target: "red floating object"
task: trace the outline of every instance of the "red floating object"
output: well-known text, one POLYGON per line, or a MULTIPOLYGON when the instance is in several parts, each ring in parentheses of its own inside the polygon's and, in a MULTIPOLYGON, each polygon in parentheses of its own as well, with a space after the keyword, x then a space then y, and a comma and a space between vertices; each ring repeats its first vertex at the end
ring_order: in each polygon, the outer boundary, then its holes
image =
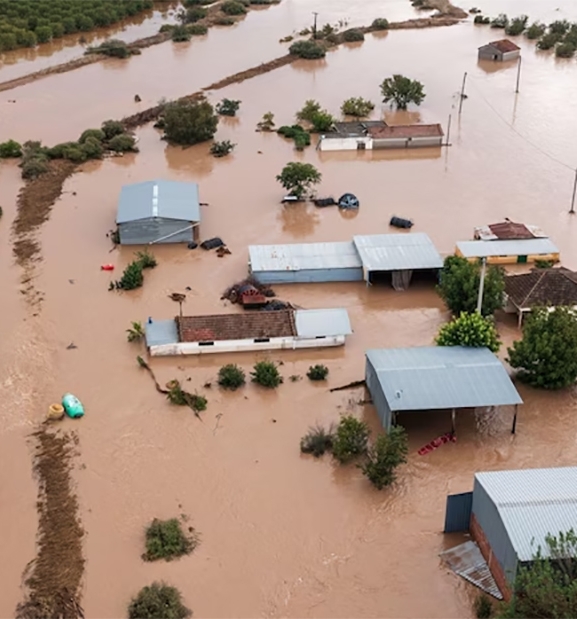
POLYGON ((114 266, 113 264, 106 264, 101 266, 101 270, 106 271, 113 271, 115 267, 114 266))

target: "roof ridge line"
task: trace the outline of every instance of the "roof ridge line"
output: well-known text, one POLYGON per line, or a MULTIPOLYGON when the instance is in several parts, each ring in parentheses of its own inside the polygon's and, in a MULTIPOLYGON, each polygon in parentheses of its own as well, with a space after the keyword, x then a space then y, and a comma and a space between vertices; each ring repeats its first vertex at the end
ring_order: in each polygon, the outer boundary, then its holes
POLYGON ((525 298, 523 299, 522 306, 525 306, 526 303, 537 287, 545 276, 547 269, 545 269, 540 275, 538 279, 525 298))

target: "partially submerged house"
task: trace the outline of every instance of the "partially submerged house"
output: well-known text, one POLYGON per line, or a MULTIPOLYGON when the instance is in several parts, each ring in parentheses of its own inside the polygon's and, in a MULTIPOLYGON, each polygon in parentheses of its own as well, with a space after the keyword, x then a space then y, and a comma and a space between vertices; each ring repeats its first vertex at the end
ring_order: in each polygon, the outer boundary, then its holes
POLYGON ((352 333, 349 317, 346 309, 331 309, 258 311, 233 314, 176 317, 171 320, 149 320, 145 327, 146 345, 151 356, 197 355, 210 353, 333 347, 344 345, 346 336, 352 333))
POLYGON ((476 227, 474 231, 474 236, 475 240, 491 241, 498 240, 518 240, 538 238, 547 238, 547 235, 537 226, 514 222, 507 220, 506 221, 484 226, 476 227))
POLYGON ((557 306, 568 306, 577 310, 577 272, 561 267, 559 268, 535 269, 528 273, 512 275, 508 275, 505 279, 505 311, 509 313, 517 313, 519 320, 519 326, 521 326, 523 317, 535 307, 546 306, 553 308, 557 306))
POLYGON ((512 432, 515 431, 518 404, 522 404, 522 400, 501 361, 487 348, 433 346, 390 349, 367 350, 365 376, 366 384, 383 427, 388 431, 396 422, 399 413, 444 411, 450 414, 454 433, 456 410, 506 406, 515 406, 512 432))
POLYGON ((120 244, 127 245, 165 243, 188 243, 198 239, 198 226, 201 218, 198 187, 197 183, 162 180, 153 180, 123 186, 119 198, 116 221, 120 244))
POLYGON ((521 48, 513 42, 508 39, 503 39, 491 42, 478 48, 478 56, 479 60, 507 61, 516 59, 520 57, 520 52, 521 48))
POLYGON ((577 467, 511 470, 475 473, 473 491, 447 496, 444 533, 470 532, 475 542, 467 542, 442 554, 443 558, 452 566, 460 566, 454 571, 497 597, 510 598, 519 567, 530 565, 539 549, 544 557, 551 556, 545 537, 574 529, 577 510, 577 467), (487 577, 488 570, 498 587, 497 593, 487 577))
POLYGON ((517 240, 485 240, 463 241, 457 242, 455 254, 471 261, 477 261, 484 258, 488 264, 499 264, 530 263, 540 260, 554 263, 558 262, 560 258, 558 249, 549 238, 530 238, 517 240))
POLYGON ((352 122, 335 123, 334 131, 321 135, 317 147, 322 151, 362 150, 384 149, 389 148, 441 147, 444 133, 440 124, 421 124, 389 126, 383 121, 358 121, 352 122))
POLYGON ((368 235, 354 236, 352 242, 320 243, 276 245, 257 245, 249 246, 249 272, 263 284, 346 282, 365 280, 370 285, 385 273, 390 276, 393 287, 398 290, 407 289, 414 271, 430 272, 436 275, 444 262, 427 234, 421 233, 400 233, 398 234, 368 235))

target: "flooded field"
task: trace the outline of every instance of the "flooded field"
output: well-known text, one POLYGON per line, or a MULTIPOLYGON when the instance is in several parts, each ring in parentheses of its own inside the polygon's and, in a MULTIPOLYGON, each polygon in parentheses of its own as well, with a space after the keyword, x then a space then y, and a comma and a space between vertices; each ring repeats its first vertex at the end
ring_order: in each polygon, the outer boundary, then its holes
MULTIPOLYGON (((335 421, 344 410, 360 414, 377 434, 378 421, 362 390, 328 393, 327 387, 287 379, 322 361, 330 368, 329 387, 363 378, 365 349, 430 344, 448 314, 432 288, 421 283, 404 293, 356 284, 277 286, 278 297, 307 308, 347 307, 354 331, 343 349, 154 360, 151 365, 162 383, 176 377, 209 399, 201 422, 189 411, 169 406, 136 361, 143 347, 127 343, 125 330, 133 320, 174 317, 179 308, 167 295, 186 291, 185 314, 228 311, 220 296, 227 286, 247 274, 247 244, 347 240, 354 234, 388 233, 391 214, 414 218, 416 231, 427 232, 444 255, 453 252, 455 241, 470 238, 474 226, 508 217, 543 227, 560 249, 563 265, 577 269, 577 220, 568 215, 577 153, 577 120, 570 104, 577 95, 577 61, 558 61, 522 40, 523 58, 520 93, 515 95, 516 65, 477 64, 476 49, 495 33, 466 23, 454 27, 370 35, 362 45, 342 46, 317 63, 300 62, 209 95, 214 102, 224 97, 243 100, 238 119, 222 120, 217 137, 238 143, 234 154, 221 160, 208 156, 208 144, 182 149, 167 146, 150 125, 138 131, 140 154, 86 164, 67 183, 39 237, 43 253, 32 282, 45 296, 40 307, 28 307, 21 292, 21 271, 13 265, 9 231, 21 182, 16 165, 0 164, 0 279, 3 283, 0 370, 1 411, 0 448, 11 465, 0 468, 3 497, 0 521, 7 539, 1 568, 0 616, 12 616, 21 596, 21 573, 35 554, 36 495, 27 436, 65 390, 78 394, 87 408, 86 418, 62 426, 78 432, 80 454, 74 476, 86 538, 83 604, 87 618, 126 616, 127 601, 143 586, 160 578, 179 588, 197 617, 471 617, 474 591, 440 565, 437 554, 452 543, 441 534, 446 494, 470 490, 475 470, 571 464, 577 456, 574 392, 540 394, 524 387, 516 437, 510 435, 510 411, 486 431, 472 415, 457 415, 458 441, 421 458, 416 449, 448 429, 449 419, 437 414, 401 417, 410 437, 410 457, 392 490, 373 491, 357 469, 300 456, 298 442, 311 424, 335 421), (300 155, 283 138, 253 130, 265 111, 273 111, 278 125, 290 122, 306 98, 315 98, 336 115, 343 99, 358 95, 379 101, 379 83, 394 71, 423 81, 428 97, 410 119, 451 124, 450 148, 380 153, 320 153, 312 147, 300 155), (130 247, 112 251, 107 232, 113 227, 120 186, 154 177, 198 181, 203 202, 201 237, 222 236, 233 254, 226 257, 178 246, 154 248, 160 266, 145 275, 144 288, 130 293, 107 292, 110 277, 99 266, 112 261, 116 278, 133 256, 130 247), (275 178, 286 162, 301 159, 314 163, 324 175, 319 193, 337 195, 352 190, 362 206, 352 219, 333 209, 279 205, 283 193, 275 178), (141 561, 144 528, 153 517, 167 518, 187 513, 203 540, 193 556, 168 564, 146 564, 141 561), (257 357, 280 360, 285 383, 271 394, 251 386, 233 394, 220 391, 214 383, 219 366, 232 361, 249 370, 257 357), (468 97, 458 118, 458 92, 466 70, 468 97)), ((74 139, 84 128, 137 111, 131 97, 138 92, 144 109, 161 98, 186 95, 223 77, 285 53, 278 39, 310 21, 311 2, 286 0, 280 6, 250 13, 240 25, 183 45, 161 44, 126 62, 109 60, 1 94, 0 139, 42 139, 48 143, 74 139)), ((382 14, 393 20, 415 16, 408 1, 349 3, 316 3, 321 23, 344 18, 363 25, 382 14)), ((479 8, 549 19, 553 13, 577 19, 569 3, 489 1, 479 8)), ((513 319, 504 318, 498 327, 506 344, 519 336, 513 319)), ((407 118, 377 107, 376 115, 398 123, 407 118)))

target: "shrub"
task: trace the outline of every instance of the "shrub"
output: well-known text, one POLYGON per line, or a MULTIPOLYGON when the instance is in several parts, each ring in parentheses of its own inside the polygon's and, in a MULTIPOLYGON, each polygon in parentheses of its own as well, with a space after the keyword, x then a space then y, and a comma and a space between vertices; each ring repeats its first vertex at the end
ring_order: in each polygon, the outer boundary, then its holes
POLYGON ((202 5, 206 5, 210 4, 215 0, 185 0, 183 3, 186 7, 202 5))
POLYGON ((186 27, 186 28, 189 34, 193 36, 199 36, 206 35, 208 31, 208 27, 206 25, 202 24, 192 24, 186 27))
POLYGON ((115 135, 108 143, 108 148, 113 151, 118 152, 138 152, 135 139, 131 134, 124 134, 115 135))
POLYGON ((366 452, 370 431, 366 423, 359 420, 351 416, 343 416, 339 423, 333 440, 332 453, 337 460, 342 463, 346 463, 366 452))
POLYGON ((549 32, 554 34, 563 35, 568 31, 571 25, 567 20, 557 20, 549 24, 549 32))
POLYGON ((534 263, 535 268, 542 269, 546 269, 550 268, 554 266, 554 262, 551 260, 540 259, 536 259, 534 263))
POLYGON ((274 114, 272 112, 268 112, 263 115, 262 120, 257 123, 257 131, 269 132, 273 130, 275 126, 274 118, 274 114))
POLYGON ((235 116, 240 107, 241 101, 239 100, 233 100, 225 98, 215 106, 215 110, 217 114, 231 117, 235 116))
POLYGON ((48 170, 48 162, 47 158, 43 156, 37 157, 32 157, 23 162, 21 165, 22 172, 21 173, 22 178, 28 180, 36 178, 44 173, 48 170))
POLYGON ((329 373, 329 370, 327 366, 320 364, 308 367, 310 368, 307 373, 307 377, 312 381, 321 381, 326 380, 329 373))
POLYGON ((313 115, 312 119, 313 131, 319 133, 323 133, 331 130, 334 125, 335 119, 329 112, 325 110, 321 110, 313 115))
POLYGON ((168 561, 189 554, 197 547, 199 540, 192 527, 188 535, 184 532, 178 519, 174 518, 163 521, 155 518, 147 529, 145 534, 146 544, 146 550, 142 558, 146 561, 155 561, 160 559, 164 559, 168 561))
POLYGON ((476 312, 472 313, 463 312, 456 318, 441 327, 436 340, 437 345, 446 346, 487 347, 493 352, 498 352, 501 343, 493 320, 485 318, 476 312))
POLYGON ((236 21, 233 17, 225 15, 221 15, 223 16, 218 16, 214 21, 215 25, 224 26, 230 26, 235 25, 236 21))
POLYGON ((78 142, 82 144, 89 138, 93 138, 100 142, 104 141, 106 135, 102 129, 86 129, 81 135, 78 142))
POLYGON ((506 28, 509 22, 509 20, 506 14, 501 14, 497 16, 499 17, 494 18, 491 22, 491 28, 506 28))
POLYGON ((538 49, 543 50, 547 50, 551 49, 560 41, 561 35, 554 33, 547 33, 541 37, 537 43, 538 49))
POLYGON ((305 131, 299 133, 294 136, 294 142, 296 150, 303 151, 305 147, 310 146, 311 141, 310 134, 305 131))
POLYGON ((491 20, 489 17, 484 17, 481 15, 476 15, 474 19, 474 23, 476 24, 480 24, 485 25, 490 24, 491 20))
POLYGON ((124 125, 120 121, 110 120, 106 120, 102 125, 102 130, 105 136, 105 140, 109 140, 116 136, 124 133, 124 125))
POLYGON ((0 143, 0 158, 18 158, 22 156, 22 148, 21 144, 11 139, 5 142, 0 143))
POLYGON ((47 150, 47 156, 51 159, 61 159, 65 157, 66 150, 70 147, 78 146, 78 143, 74 142, 67 142, 58 144, 52 147, 47 150))
POLYGON ((106 41, 95 47, 89 47, 86 51, 86 53, 96 53, 118 58, 126 58, 131 54, 130 50, 125 42, 117 39, 111 39, 106 41))
POLYGON ((131 327, 126 330, 127 336, 127 341, 130 342, 140 341, 145 335, 145 332, 141 322, 137 321, 131 323, 131 327))
POLYGON ((142 269, 151 269, 156 267, 158 263, 155 257, 146 250, 136 252, 136 258, 142 269))
POLYGON ((188 24, 191 24, 201 20, 202 19, 206 18, 208 13, 207 10, 199 6, 194 6, 188 9, 184 14, 183 21, 188 24))
POLYGON ((375 106, 372 102, 362 98, 363 97, 353 97, 344 101, 340 108, 343 115, 358 117, 366 117, 373 111, 375 106))
POLYGON ((104 149, 100 141, 93 137, 88 137, 85 141, 81 146, 81 150, 86 159, 98 159, 102 157, 104 149))
POLYGON ((284 381, 278 370, 277 366, 273 363, 269 361, 260 361, 255 364, 252 372, 251 373, 252 381, 266 388, 276 388, 284 381))
POLYGON ((166 104, 162 114, 165 138, 170 142, 185 145, 191 145, 212 139, 216 131, 218 123, 218 117, 215 113, 212 105, 204 98, 193 101, 177 101, 166 104))
POLYGON ((307 433, 301 438, 300 447, 301 452, 307 454, 311 454, 316 458, 321 457, 326 451, 331 451, 334 438, 334 428, 332 425, 328 430, 318 425, 317 426, 311 427, 307 433))
POLYGON ((3 215, 3 210, 1 206, 0 207, 0 219, 3 215))
POLYGON ((386 435, 380 435, 376 440, 373 446, 368 449, 366 462, 361 465, 362 472, 376 488, 380 490, 387 486, 391 485, 395 480, 395 469, 401 464, 407 462, 408 446, 408 442, 405 430, 400 426, 393 426, 386 435))
POLYGON ((68 144, 67 146, 63 148, 62 153, 63 158, 64 158, 75 163, 80 163, 87 160, 87 156, 83 149, 82 145, 73 142, 68 144))
POLYGON ((493 612, 493 607, 491 602, 487 595, 483 594, 479 594, 475 599, 474 605, 475 615, 478 619, 491 619, 493 612))
POLYGON ((137 260, 130 263, 125 269, 121 278, 117 283, 117 288, 125 290, 132 290, 141 287, 143 283, 143 275, 141 263, 137 260))
POLYGON ((233 0, 226 0, 220 7, 223 13, 227 15, 244 15, 247 11, 246 7, 240 2, 233 0))
POLYGON ((372 21, 371 27, 376 30, 385 30, 389 28, 389 23, 387 19, 385 18, 377 18, 372 21))
POLYGON ((228 140, 223 141, 215 142, 211 145, 210 152, 214 157, 220 158, 226 156, 231 153, 234 149, 236 145, 228 140))
POLYGON ((345 42, 355 42, 364 41, 365 37, 364 33, 358 29, 350 29, 343 32, 343 38, 345 42))
POLYGON ((293 43, 289 48, 289 53, 304 59, 318 59, 323 58, 327 55, 324 47, 314 41, 298 41, 293 43))
POLYGON ((207 398, 201 395, 189 393, 183 390, 178 380, 173 380, 169 382, 170 387, 166 397, 170 403, 180 406, 189 406, 196 412, 201 412, 207 409, 207 398))
POLYGON ((244 370, 235 364, 228 364, 221 367, 218 374, 218 384, 225 389, 235 391, 246 383, 246 378, 244 370))
POLYGON ((297 150, 304 150, 305 147, 310 145, 310 134, 299 125, 293 125, 291 126, 283 126, 279 128, 277 132, 284 137, 294 140, 295 146, 297 150))
POLYGON ((562 42, 557 45, 555 49, 555 53, 556 57, 563 58, 571 58, 575 55, 576 48, 574 44, 570 42, 562 42))
POLYGON ((306 100, 304 106, 296 114, 297 120, 303 121, 307 121, 312 123, 314 116, 322 111, 321 104, 314 100, 306 100))
POLYGON ((529 40, 539 39, 546 31, 546 26, 538 22, 535 22, 526 30, 525 35, 529 40))
POLYGON ((508 35, 519 35, 525 30, 528 20, 528 15, 522 15, 512 19, 505 28, 505 33, 508 35))
POLYGON ((132 600, 128 609, 128 613, 129 619, 185 619, 191 616, 192 612, 183 604, 180 592, 175 588, 162 583, 153 583, 152 585, 144 587, 132 600))
POLYGON ((180 25, 176 25, 171 30, 171 40, 174 42, 185 42, 190 41, 192 35, 189 31, 186 26, 180 25))

